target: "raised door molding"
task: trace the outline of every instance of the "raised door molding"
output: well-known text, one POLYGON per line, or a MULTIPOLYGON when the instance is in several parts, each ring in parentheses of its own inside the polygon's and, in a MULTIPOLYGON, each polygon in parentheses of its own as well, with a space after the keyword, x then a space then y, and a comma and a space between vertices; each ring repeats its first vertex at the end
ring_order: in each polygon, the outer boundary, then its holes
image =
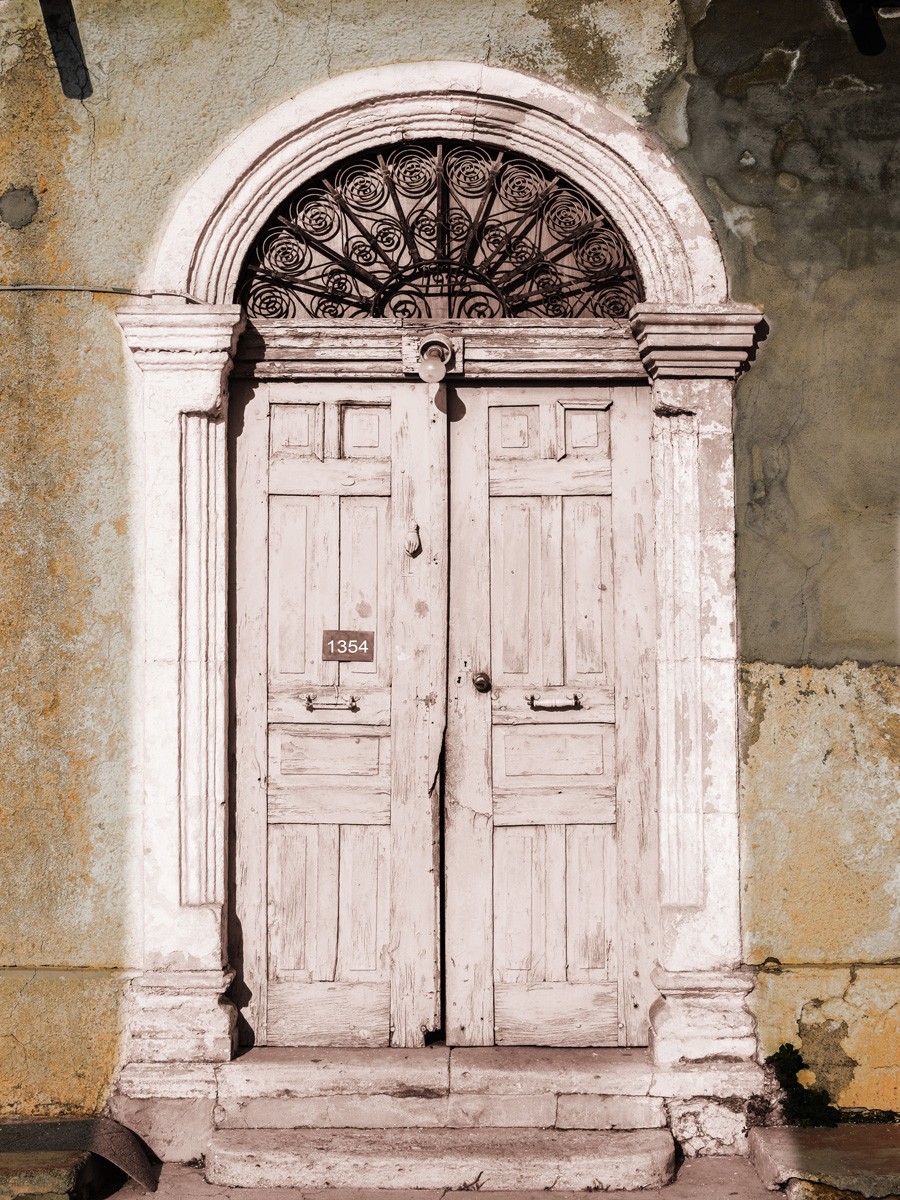
POLYGON ((227 477, 225 440, 227 381, 231 357, 244 320, 240 309, 231 305, 193 305, 172 301, 119 310, 118 319, 142 376, 141 426, 144 452, 143 666, 144 674, 143 796, 144 858, 144 977, 133 988, 131 1058, 229 1058, 233 1021, 222 1012, 219 998, 227 983, 223 945, 226 855, 227 651, 227 477), (182 1037, 186 1006, 196 1008, 191 1038, 182 1037), (195 1028, 198 1021, 207 1021, 210 1037, 195 1028))
POLYGON ((734 379, 751 359, 762 317, 756 307, 733 305, 667 308, 643 303, 632 310, 631 321, 641 359, 652 381, 653 443, 658 609, 657 662, 659 765, 660 884, 663 909, 662 966, 671 971, 716 969, 736 966, 740 960, 740 934, 737 802, 737 656, 734 569, 734 523, 732 397, 734 379))

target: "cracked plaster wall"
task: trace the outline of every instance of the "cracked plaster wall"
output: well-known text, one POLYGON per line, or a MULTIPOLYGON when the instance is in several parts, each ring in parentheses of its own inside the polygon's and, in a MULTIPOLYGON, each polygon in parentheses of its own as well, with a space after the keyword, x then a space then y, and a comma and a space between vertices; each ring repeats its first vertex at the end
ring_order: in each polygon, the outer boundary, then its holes
MULTIPOLYGON (((73 1, 89 77, 64 94, 36 0, 9 0, 0 10, 0 278, 5 283, 134 288, 178 194, 231 137, 267 109, 328 75, 394 60, 463 59, 518 68, 580 90, 654 128, 685 174, 720 236, 735 299, 764 305, 771 329, 758 361, 737 391, 738 571, 741 653, 747 661, 743 794, 746 955, 786 964, 762 975, 756 1003, 764 1045, 799 1041, 841 1103, 886 1107, 880 1019, 888 1020, 887 989, 864 981, 888 979, 890 869, 885 830, 900 776, 879 737, 897 716, 896 669, 898 659, 896 313, 900 21, 884 20, 889 49, 875 60, 860 57, 829 0, 763 5, 729 0, 475 0, 413 6, 406 0, 303 0, 73 1), (839 1037, 829 1060, 819 1027, 830 1022, 839 1037), (851 712, 857 747, 846 749, 851 712)), ((3 1092, 18 1111, 95 1108, 118 1055, 116 998, 140 951, 135 943, 137 805, 129 794, 133 745, 129 666, 135 472, 114 295, 63 293, 0 294, 5 336, 0 344, 3 696, 0 856, 7 892, 0 919, 0 988, 16 1000, 3 1004, 3 1092)))

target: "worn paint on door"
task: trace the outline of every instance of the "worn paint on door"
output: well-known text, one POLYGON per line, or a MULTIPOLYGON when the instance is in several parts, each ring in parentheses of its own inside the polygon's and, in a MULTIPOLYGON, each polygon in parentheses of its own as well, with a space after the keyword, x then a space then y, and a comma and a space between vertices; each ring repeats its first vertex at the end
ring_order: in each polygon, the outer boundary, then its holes
POLYGON ((256 1039, 272 1044, 417 1045, 440 1024, 439 802, 441 749, 445 766, 445 1034, 451 1044, 615 1045, 645 1042, 652 900, 644 881, 654 762, 648 736, 654 612, 650 528, 649 413, 645 392, 629 387, 458 388, 450 423, 422 384, 270 384, 259 386, 246 406, 237 455, 238 914, 256 1039), (322 661, 323 629, 374 628, 376 652, 372 663, 322 661))

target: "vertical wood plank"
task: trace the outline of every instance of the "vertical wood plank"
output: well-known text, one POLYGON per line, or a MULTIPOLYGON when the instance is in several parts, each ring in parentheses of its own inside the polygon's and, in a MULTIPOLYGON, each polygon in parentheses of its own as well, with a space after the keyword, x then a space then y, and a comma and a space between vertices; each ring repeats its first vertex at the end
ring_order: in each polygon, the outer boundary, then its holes
POLYGON ((387 976, 389 866, 387 829, 383 826, 347 825, 340 828, 340 844, 337 979, 347 982, 377 982, 387 976))
POLYGON ((541 498, 541 551, 540 574, 541 631, 541 672, 539 682, 546 687, 564 684, 563 622, 562 512, 562 498, 548 496, 541 498))
POLYGON ((307 576, 313 583, 308 592, 308 605, 309 621, 307 639, 307 660, 311 679, 321 685, 336 685, 338 681, 338 663, 322 661, 321 637, 324 628, 336 628, 339 616, 340 546, 340 510, 341 498, 337 496, 322 496, 316 499, 317 516, 315 537, 309 544, 309 556, 307 560, 307 576))
POLYGON ((307 617, 307 596, 316 586, 307 567, 312 558, 310 543, 310 525, 315 526, 315 502, 304 498, 277 496, 270 500, 269 551, 269 664, 272 676, 290 674, 307 678, 307 647, 310 638, 307 617))
POLYGON ((268 975, 273 980, 284 978, 286 972, 307 972, 311 981, 307 948, 307 897, 309 882, 308 841, 315 837, 315 827, 276 825, 269 828, 268 879, 268 975))
POLYGON ((340 666, 340 681, 349 687, 354 676, 372 676, 379 672, 379 660, 385 655, 382 647, 386 590, 385 584, 387 517, 388 503, 385 497, 341 497, 340 508, 340 612, 339 627, 343 629, 372 629, 376 631, 376 659, 371 662, 345 663, 340 666))
POLYGON ((573 982, 597 982, 607 979, 607 939, 615 934, 615 905, 610 909, 608 905, 610 864, 608 846, 612 841, 610 830, 604 826, 574 825, 567 828, 567 907, 568 979, 573 982))
POLYGON ((604 646, 602 616, 602 587, 612 588, 612 579, 603 579, 602 547, 603 531, 600 497, 566 497, 564 502, 566 550, 565 562, 566 598, 566 660, 569 678, 602 675, 604 646))
POLYGON ((620 1039, 627 1046, 647 1043, 649 1006, 654 993, 649 975, 658 954, 658 916, 657 848, 655 643, 656 637, 656 587, 654 571, 654 516, 651 468, 651 399, 648 389, 615 388, 611 417, 613 488, 612 513, 616 635, 617 819, 619 910, 619 951, 621 994, 620 1039))
POLYGON ((562 825, 549 825, 544 827, 545 841, 545 956, 546 960, 543 977, 546 981, 563 982, 567 977, 567 872, 566 827, 562 825))
POLYGON ((531 645, 531 634, 534 621, 531 607, 532 591, 532 572, 540 565, 532 560, 532 526, 534 502, 527 499, 492 500, 491 561, 492 577, 497 579, 498 586, 495 596, 499 603, 493 603, 492 645, 499 658, 502 674, 529 676, 530 657, 538 648, 531 645))
POLYGON ((542 982, 545 978, 547 914, 546 895, 547 864, 545 829, 533 826, 520 826, 494 830, 494 928, 495 978, 498 982, 521 983, 542 982))
POLYGON ((332 981, 336 978, 338 941, 339 897, 339 825, 323 824, 312 828, 315 834, 315 877, 311 877, 308 856, 305 921, 308 930, 307 941, 308 965, 313 979, 319 981, 332 981))
POLYGON ((450 425, 450 449, 453 463, 450 498, 451 561, 450 590, 454 605, 449 627, 449 673, 445 791, 445 856, 448 902, 445 925, 447 1014, 445 1023, 448 1043, 459 1045, 492 1045, 494 1040, 493 963, 493 885, 491 765, 491 697, 473 689, 472 674, 478 671, 501 671, 500 646, 495 647, 496 660, 492 665, 490 531, 488 485, 488 415, 486 391, 465 389, 465 418, 450 425))
POLYGON ((438 902, 440 767, 446 716, 448 519, 447 420, 442 388, 402 383, 392 389, 392 491, 390 536, 393 556, 405 565, 393 576, 394 616, 392 681, 391 922, 391 1043, 398 1046, 423 1045, 425 1032, 440 1025, 440 963, 438 902), (411 526, 418 525, 421 550, 413 557, 403 547, 411 526))
POLYGON ((242 500, 236 507, 235 556, 239 572, 234 594, 235 712, 235 912, 234 931, 241 930, 240 941, 230 943, 231 960, 240 971, 249 997, 243 1016, 258 1041, 265 1040, 267 980, 267 665, 268 465, 269 387, 236 384, 233 399, 235 419, 230 422, 235 469, 235 487, 242 500))

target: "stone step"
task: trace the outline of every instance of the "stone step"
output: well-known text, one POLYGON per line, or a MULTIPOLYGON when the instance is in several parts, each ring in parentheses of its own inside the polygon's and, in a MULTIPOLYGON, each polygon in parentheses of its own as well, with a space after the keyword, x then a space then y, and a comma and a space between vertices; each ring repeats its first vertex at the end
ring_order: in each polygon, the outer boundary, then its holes
POLYGON ((421 1128, 518 1127, 574 1129, 631 1129, 664 1127, 667 1121, 663 1098, 647 1095, 651 1077, 644 1051, 437 1050, 334 1051, 294 1050, 258 1050, 220 1068, 215 1123, 217 1128, 421 1128))
POLYGON ((206 1159, 206 1176, 209 1183, 238 1187, 500 1190, 545 1189, 575 1190, 644 1189, 664 1185, 674 1177, 675 1145, 667 1130, 612 1132, 481 1128, 477 1129, 315 1130, 219 1130, 211 1138, 206 1159))
MULTIPOLYGON (((412 1050, 394 1049, 257 1048, 217 1068, 219 1104, 232 1098, 362 1096, 433 1099, 446 1094, 528 1096, 569 1094, 643 1096, 649 1095, 654 1073, 646 1050, 587 1049, 465 1048, 432 1047, 412 1050)), ((671 1095, 671 1089, 662 1088, 656 1095, 671 1095)))
MULTIPOLYGON (((646 1049, 549 1049, 522 1047, 451 1048, 435 1046, 422 1049, 298 1048, 255 1048, 216 1068, 219 1104, 233 1098, 356 1096, 369 1095, 427 1099, 446 1094, 641 1096, 669 1097, 707 1095, 748 1096, 761 1089, 764 1077, 756 1063, 711 1062, 669 1067, 653 1066, 646 1049)), ((159 1086, 154 1080, 137 1077, 160 1071, 154 1063, 129 1067, 122 1076, 129 1094, 148 1095, 147 1086, 159 1086)))

